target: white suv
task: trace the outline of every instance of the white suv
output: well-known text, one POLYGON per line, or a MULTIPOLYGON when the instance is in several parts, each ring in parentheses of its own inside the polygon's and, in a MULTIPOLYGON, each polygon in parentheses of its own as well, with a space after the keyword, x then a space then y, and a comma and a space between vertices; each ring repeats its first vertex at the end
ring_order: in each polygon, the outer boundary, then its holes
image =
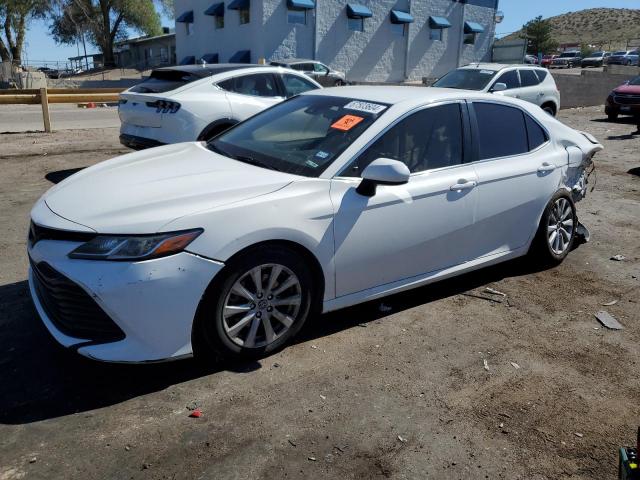
POLYGON ((257 113, 290 97, 306 91, 321 88, 319 84, 302 73, 279 67, 245 64, 208 64, 170 67, 155 69, 146 80, 122 93, 119 102, 119 116, 121 121, 120 140, 122 144, 134 149, 142 149, 162 145, 190 141, 209 140, 231 126, 257 113))
POLYGON ((540 67, 519 65, 488 64, 471 64, 451 71, 435 82, 432 87, 463 89, 499 94, 521 99, 538 105, 550 115, 555 116, 560 108, 560 93, 552 76, 546 69, 540 67))

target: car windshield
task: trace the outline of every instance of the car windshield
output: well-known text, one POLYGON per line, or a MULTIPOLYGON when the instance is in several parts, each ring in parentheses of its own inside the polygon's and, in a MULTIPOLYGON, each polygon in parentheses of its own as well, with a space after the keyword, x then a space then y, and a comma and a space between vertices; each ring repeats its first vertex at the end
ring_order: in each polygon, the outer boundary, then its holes
POLYGON ((320 95, 299 95, 262 112, 236 126, 210 141, 207 146, 212 151, 243 162, 274 170, 316 178, 390 106, 379 102, 372 102, 349 98, 320 95))
POLYGON ((577 54, 577 52, 568 52, 560 55, 560 58, 564 58, 575 57, 577 54))
POLYGON ((639 76, 637 77, 636 77, 630 81, 629 80, 629 85, 640 86, 640 76, 639 76))
POLYGON ((595 52, 589 55, 591 57, 600 57, 604 56, 605 52, 599 51, 600 52, 595 52))
POLYGON ((614 52, 613 56, 614 55, 618 56, 622 55, 626 55, 627 52, 625 51, 617 51, 619 52, 614 52))
POLYGON ((486 69, 457 69, 448 73, 435 82, 432 86, 435 87, 474 90, 483 90, 494 77, 498 71, 486 69))

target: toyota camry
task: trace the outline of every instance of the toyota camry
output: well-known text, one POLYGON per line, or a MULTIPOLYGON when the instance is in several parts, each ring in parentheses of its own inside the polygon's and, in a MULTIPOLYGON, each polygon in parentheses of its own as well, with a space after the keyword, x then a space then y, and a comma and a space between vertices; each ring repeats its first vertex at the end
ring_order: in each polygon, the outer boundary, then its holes
POLYGON ((126 362, 154 361, 209 354, 229 358, 250 358, 265 355, 289 343, 310 316, 375 299, 527 254, 538 262, 559 263, 568 255, 580 231, 575 204, 585 196, 594 154, 603 148, 591 135, 568 128, 533 104, 506 97, 449 89, 405 87, 344 87, 306 92, 262 112, 209 141, 181 143, 128 154, 82 170, 47 191, 32 209, 28 243, 30 292, 43 323, 59 343, 95 360, 126 362))

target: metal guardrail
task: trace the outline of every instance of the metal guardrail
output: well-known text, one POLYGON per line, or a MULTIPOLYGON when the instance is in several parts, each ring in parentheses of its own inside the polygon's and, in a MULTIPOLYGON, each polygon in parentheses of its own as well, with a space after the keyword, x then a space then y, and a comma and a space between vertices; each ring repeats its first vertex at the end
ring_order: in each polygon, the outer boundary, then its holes
POLYGON ((87 89, 50 89, 43 88, 39 89, 5 90, 0 90, 0 105, 23 104, 41 104, 42 106, 44 129, 47 133, 51 132, 51 123, 49 111, 49 104, 56 103, 106 103, 117 102, 119 99, 119 93, 125 90, 121 88, 87 89))

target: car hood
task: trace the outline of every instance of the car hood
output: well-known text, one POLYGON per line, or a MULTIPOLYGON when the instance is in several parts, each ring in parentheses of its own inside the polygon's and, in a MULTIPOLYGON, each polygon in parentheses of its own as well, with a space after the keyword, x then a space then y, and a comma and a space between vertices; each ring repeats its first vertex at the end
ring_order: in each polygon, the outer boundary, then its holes
POLYGON ((204 210, 231 204, 273 192, 284 187, 299 177, 246 164, 209 151, 202 143, 189 142, 159 147, 121 156, 85 169, 55 186, 44 195, 42 200, 57 215, 101 233, 151 233, 162 231, 162 227, 177 218, 204 210))
POLYGON ((617 93, 636 94, 640 94, 640 85, 626 85, 626 84, 618 87, 614 89, 614 92, 617 93))

